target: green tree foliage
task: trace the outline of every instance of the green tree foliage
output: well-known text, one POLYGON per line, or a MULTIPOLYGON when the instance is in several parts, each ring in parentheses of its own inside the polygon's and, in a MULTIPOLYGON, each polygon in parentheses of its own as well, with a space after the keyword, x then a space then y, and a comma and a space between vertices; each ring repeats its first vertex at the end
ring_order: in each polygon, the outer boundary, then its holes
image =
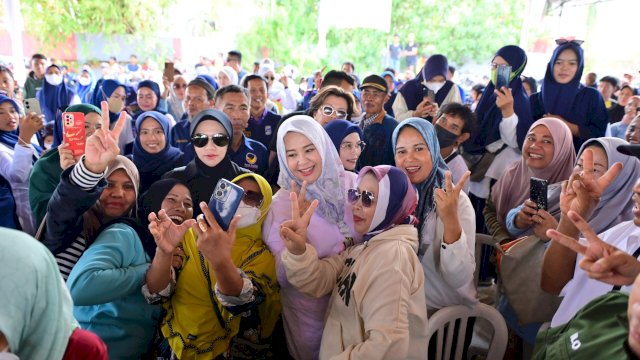
POLYGON ((259 58, 261 46, 270 48, 270 56, 277 60, 299 65, 307 71, 327 65, 330 68, 339 68, 343 61, 349 60, 355 63, 359 74, 381 70, 388 45, 395 33, 401 34, 403 44, 407 35, 413 31, 420 46, 419 54, 443 53, 448 56, 451 62, 460 65, 470 62, 488 62, 497 49, 504 45, 519 43, 521 26, 524 12, 524 0, 503 1, 499 0, 463 0, 452 2, 427 0, 413 1, 393 0, 390 33, 372 29, 331 29, 327 35, 327 52, 320 55, 316 49, 318 4, 313 0, 275 0, 265 6, 265 18, 255 23, 251 31, 238 36, 238 47, 247 52, 247 59, 259 58))

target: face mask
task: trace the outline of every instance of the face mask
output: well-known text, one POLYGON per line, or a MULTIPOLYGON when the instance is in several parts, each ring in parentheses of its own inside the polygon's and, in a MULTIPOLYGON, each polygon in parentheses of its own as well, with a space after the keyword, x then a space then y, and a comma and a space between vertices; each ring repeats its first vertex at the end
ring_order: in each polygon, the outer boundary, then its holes
POLYGON ((108 97, 102 88, 100 88, 101 91, 104 97, 108 103, 109 111, 112 113, 116 114, 120 112, 123 108, 124 107, 124 103, 122 100, 108 97))
POLYGON ((454 144, 454 142, 458 139, 458 135, 454 134, 438 124, 436 124, 435 127, 437 137, 440 147, 441 148, 445 148, 450 146, 454 144))
POLYGON ((260 210, 254 207, 245 204, 242 200, 235 215, 242 215, 237 225, 238 228, 245 228, 255 224, 260 216, 260 210))
POLYGON ((89 78, 84 77, 80 77, 78 80, 79 84, 83 86, 86 86, 91 84, 91 79, 89 78))
POLYGON ((497 82, 497 69, 491 69, 491 76, 490 78, 491 82, 495 85, 497 82))
POLYGON ((445 84, 445 82, 426 82, 425 84, 427 88, 435 92, 436 94, 445 84))
POLYGON ((63 80, 62 75, 58 74, 45 74, 45 80, 50 84, 54 86, 57 86, 61 84, 63 80))

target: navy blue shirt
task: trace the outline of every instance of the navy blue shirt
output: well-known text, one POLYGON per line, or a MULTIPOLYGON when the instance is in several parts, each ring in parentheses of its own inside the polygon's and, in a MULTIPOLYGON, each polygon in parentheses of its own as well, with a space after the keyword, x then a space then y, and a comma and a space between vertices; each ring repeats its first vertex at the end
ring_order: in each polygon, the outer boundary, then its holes
POLYGON ((259 142, 251 139, 243 135, 244 140, 241 144, 238 150, 234 152, 230 144, 228 150, 229 158, 237 165, 260 175, 263 175, 268 165, 269 152, 265 146, 259 142))
POLYGON ((280 122, 281 116, 269 111, 266 108, 260 119, 256 119, 252 116, 249 120, 248 125, 244 132, 245 136, 257 141, 266 147, 268 147, 272 139, 276 134, 277 124, 280 122))
POLYGON ((178 122, 171 130, 171 145, 181 150, 184 154, 183 163, 188 163, 195 158, 195 151, 191 143, 190 138, 190 126, 191 124, 189 120, 184 120, 178 122))

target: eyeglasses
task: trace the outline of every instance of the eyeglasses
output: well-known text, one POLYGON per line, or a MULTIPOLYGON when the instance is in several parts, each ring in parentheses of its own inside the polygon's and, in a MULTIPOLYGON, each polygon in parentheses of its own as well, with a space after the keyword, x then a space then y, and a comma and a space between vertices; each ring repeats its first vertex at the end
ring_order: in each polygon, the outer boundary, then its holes
POLYGON ((562 38, 560 39, 556 39, 555 41, 557 45, 561 45, 565 44, 570 43, 574 44, 578 46, 582 45, 584 42, 584 40, 566 39, 562 38))
POLYGON ((346 150, 350 152, 354 151, 356 149, 360 150, 362 152, 367 144, 363 141, 360 141, 355 143, 351 142, 344 142, 340 144, 340 148, 346 150))
POLYGON ((245 191, 243 198, 244 203, 250 206, 254 207, 259 208, 262 206, 264 198, 262 194, 257 192, 251 191, 245 191))
POLYGON ((337 110, 332 107, 328 105, 325 105, 321 107, 321 108, 323 115, 328 116, 332 116, 335 112, 337 120, 338 119, 345 119, 347 115, 347 112, 342 110, 337 110))
POLYGON ((173 89, 187 88, 187 84, 175 84, 174 82, 173 87, 173 89))
POLYGON ((348 192, 348 199, 351 204, 355 204, 360 198, 362 201, 362 205, 365 207, 371 207, 373 201, 374 201, 375 197, 371 192, 365 191, 360 191, 357 189, 349 189, 348 192))
POLYGON ((215 145, 221 147, 227 146, 229 142, 229 137, 226 135, 221 133, 215 134, 209 137, 208 135, 199 133, 194 135, 191 139, 192 144, 196 147, 200 148, 205 147, 208 143, 210 138, 215 145))
POLYGON ((264 76, 265 79, 273 81, 275 78, 274 76, 264 76))

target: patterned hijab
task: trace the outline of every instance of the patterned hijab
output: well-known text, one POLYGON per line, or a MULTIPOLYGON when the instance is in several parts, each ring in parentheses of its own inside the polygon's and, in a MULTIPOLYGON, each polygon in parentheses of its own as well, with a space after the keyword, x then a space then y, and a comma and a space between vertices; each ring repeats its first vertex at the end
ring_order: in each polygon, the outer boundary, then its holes
POLYGON ((345 171, 337 151, 329 136, 318 122, 306 115, 295 115, 281 125, 277 134, 277 150, 279 165, 281 170, 278 180, 278 186, 288 191, 292 190, 289 182, 295 181, 298 187, 303 183, 297 179, 288 167, 284 139, 285 135, 290 132, 297 132, 307 137, 315 147, 322 158, 322 172, 319 178, 313 183, 307 185, 306 199, 310 201, 317 199, 319 203, 317 210, 321 217, 339 226, 341 233, 346 237, 350 237, 350 231, 344 220, 344 209, 346 202, 346 190, 340 180, 340 175, 345 171))

